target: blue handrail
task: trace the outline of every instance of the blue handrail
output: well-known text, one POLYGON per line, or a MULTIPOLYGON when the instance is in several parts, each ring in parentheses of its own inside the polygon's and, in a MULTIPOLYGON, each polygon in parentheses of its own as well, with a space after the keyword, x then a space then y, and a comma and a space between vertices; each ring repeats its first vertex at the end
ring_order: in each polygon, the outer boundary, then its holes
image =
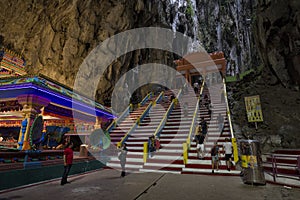
POLYGON ((161 121, 154 134, 154 136, 160 137, 160 134, 166 123, 170 115, 174 108, 175 104, 175 103, 179 100, 177 99, 181 97, 182 89, 180 89, 179 94, 178 92, 177 98, 172 100, 172 102, 169 107, 162 120, 161 121))

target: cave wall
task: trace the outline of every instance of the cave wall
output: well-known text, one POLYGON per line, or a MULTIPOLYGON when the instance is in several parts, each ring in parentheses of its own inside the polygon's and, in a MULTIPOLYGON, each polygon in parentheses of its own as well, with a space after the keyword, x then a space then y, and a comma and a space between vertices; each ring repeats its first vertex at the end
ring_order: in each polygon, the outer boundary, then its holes
POLYGON ((300 66, 299 68, 300 60, 300 0, 281 0, 277 1, 265 0, 257 0, 257 8, 255 34, 256 42, 259 48, 259 52, 264 64, 276 78, 271 84, 276 84, 276 81, 280 83, 285 87, 291 87, 299 89, 300 79, 300 66))
POLYGON ((246 76, 244 80, 240 82, 228 84, 230 106, 233 117, 233 124, 237 138, 252 138, 261 141, 263 152, 269 152, 275 149, 288 148, 292 149, 300 147, 299 131, 300 127, 300 102, 299 83, 300 79, 299 74, 299 25, 300 27, 299 18, 300 1, 296 0, 290 0, 286 1, 256 0, 256 11, 254 17, 254 36, 257 46, 257 50, 261 59, 263 67, 261 71, 256 71, 246 76), (254 123, 247 123, 246 110, 245 111, 244 96, 260 95, 264 121, 259 123, 256 131, 254 123))
MULTIPOLYGON (((170 27, 170 16, 166 11, 168 6, 161 1, 133 0, 128 1, 124 0, 104 0, 100 1, 88 0, 83 1, 71 0, 1 0, 0 7, 2 11, 0 15, 0 36, 2 45, 24 56, 27 62, 27 70, 29 74, 43 74, 55 80, 68 86, 72 87, 79 67, 87 55, 98 45, 107 38, 123 31, 139 27, 149 26, 170 27)), ((96 98, 102 103, 107 102, 111 97, 107 94, 111 94, 116 82, 125 72, 139 64, 150 62, 157 62, 174 66, 172 60, 172 54, 153 50, 137 50, 139 51, 130 52, 110 65, 96 93, 96 98)), ((144 95, 148 91, 143 91, 144 95)))
POLYGON ((199 37, 203 45, 208 52, 223 51, 227 62, 227 75, 235 75, 244 72, 249 69, 256 68, 260 65, 260 61, 254 38, 253 31, 255 20, 256 0, 220 0, 216 1, 204 0, 198 0, 197 4, 199 20, 199 37))
MULTIPOLYGON (((299 93, 300 67, 299 12, 300 0, 220 0, 216 1, 204 0, 181 0, 176 2, 172 0, 103 0, 99 1, 91 0, 0 0, 0 44, 23 55, 27 61, 27 70, 29 74, 36 74, 41 73, 57 81, 72 87, 79 67, 85 58, 99 43, 112 36, 123 31, 139 27, 156 26, 168 28, 181 32, 191 37, 209 52, 220 50, 224 51, 227 61, 227 73, 232 75, 261 65, 265 66, 262 71, 251 75, 241 83, 230 85, 229 92, 235 130, 238 136, 245 137, 251 133, 263 143, 266 150, 274 148, 294 148, 299 147, 300 101, 299 93), (265 121, 259 125, 259 131, 255 131, 253 125, 247 123, 245 113, 243 96, 260 94, 265 121)), ((147 63, 155 62, 175 67, 172 61, 174 57, 172 53, 151 49, 144 49, 128 53, 110 65, 96 92, 96 98, 102 103, 109 101, 115 84, 124 73, 135 66, 147 63)), ((140 92, 145 96, 148 88, 140 92)))

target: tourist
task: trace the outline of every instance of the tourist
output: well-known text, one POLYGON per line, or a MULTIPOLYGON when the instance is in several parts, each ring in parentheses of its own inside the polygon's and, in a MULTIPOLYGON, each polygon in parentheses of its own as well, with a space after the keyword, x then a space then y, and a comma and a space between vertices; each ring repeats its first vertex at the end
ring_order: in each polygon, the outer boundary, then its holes
POLYGON ((214 169, 216 169, 218 172, 219 164, 219 145, 218 147, 217 142, 215 142, 214 145, 211 150, 212 166, 212 173, 214 173, 214 169))
POLYGON ((218 128, 219 126, 220 135, 224 134, 223 133, 224 125, 224 118, 221 114, 220 112, 217 118, 218 128))
POLYGON ((155 146, 156 146, 155 140, 155 136, 153 135, 149 137, 148 146, 149 146, 150 158, 154 157, 154 153, 156 150, 155 146))
POLYGON ((231 143, 229 138, 226 138, 225 141, 225 145, 224 143, 223 148, 225 152, 225 158, 228 172, 229 171, 230 171, 231 166, 231 162, 233 161, 231 161, 232 151, 233 153, 232 149, 233 151, 232 147, 232 143, 231 143))
POLYGON ((212 111, 213 107, 211 101, 208 106, 208 115, 211 120, 212 111))
POLYGON ((157 151, 161 148, 160 140, 159 137, 155 136, 155 147, 157 151))
POLYGON ((170 99, 171 104, 172 102, 175 98, 175 97, 176 96, 172 95, 171 94, 170 99))
POLYGON ((73 149, 73 145, 72 143, 68 143, 67 146, 64 151, 64 157, 63 155, 64 165, 64 171, 61 182, 61 185, 63 185, 67 183, 71 183, 67 181, 67 178, 69 173, 72 166, 73 160, 73 152, 72 147, 73 149))
POLYGON ((195 94, 197 95, 199 91, 199 87, 198 82, 194 82, 194 84, 193 85, 195 94))
POLYGON ((200 139, 200 135, 202 135, 202 129, 200 125, 198 126, 197 126, 195 130, 194 139, 196 143, 196 148, 199 143, 200 139))
POLYGON ((4 139, 2 136, 2 134, 0 134, 0 141, 1 143, 4 139))
POLYGON ((202 133, 206 138, 206 136, 208 129, 207 123, 204 118, 203 116, 201 119, 201 121, 199 125, 200 125, 202 129, 202 133))
POLYGON ((122 168, 121 177, 124 177, 125 175, 125 171, 126 159, 128 150, 127 148, 127 144, 125 143, 123 143, 121 148, 118 150, 120 151, 118 157, 120 161, 121 167, 122 168))
POLYGON ((197 158, 202 159, 204 159, 204 152, 205 154, 204 149, 204 144, 205 136, 201 133, 200 132, 199 139, 196 149, 197 151, 197 158))
POLYGON ((183 106, 183 109, 184 117, 187 117, 188 115, 188 104, 186 101, 183 106))
POLYGON ((221 87, 221 92, 220 90, 221 94, 221 103, 225 103, 225 93, 223 87, 221 87))

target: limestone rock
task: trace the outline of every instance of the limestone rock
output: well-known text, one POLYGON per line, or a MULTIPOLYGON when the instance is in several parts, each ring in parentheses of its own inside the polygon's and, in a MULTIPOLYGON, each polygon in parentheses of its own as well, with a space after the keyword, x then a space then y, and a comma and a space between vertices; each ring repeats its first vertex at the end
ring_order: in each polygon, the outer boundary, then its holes
POLYGON ((258 0, 257 6, 256 33, 256 39, 261 57, 264 63, 277 78, 285 87, 292 85, 300 85, 300 71, 298 66, 300 62, 300 35, 299 31, 300 25, 300 1, 296 0, 284 1, 272 1, 258 0))

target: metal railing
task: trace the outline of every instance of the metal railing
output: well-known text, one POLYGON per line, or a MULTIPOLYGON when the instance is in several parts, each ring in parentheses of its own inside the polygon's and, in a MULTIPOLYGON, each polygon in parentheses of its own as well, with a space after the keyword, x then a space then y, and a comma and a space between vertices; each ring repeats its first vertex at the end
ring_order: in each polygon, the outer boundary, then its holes
POLYGON ((267 164, 271 164, 272 166, 272 171, 265 170, 266 173, 271 175, 273 177, 273 181, 276 182, 276 178, 279 177, 281 177, 289 179, 300 180, 300 156, 298 155, 287 155, 267 154, 263 154, 270 157, 271 157, 271 162, 269 161, 265 161, 262 163, 267 164), (286 163, 278 162, 279 159, 285 159, 295 160, 294 163, 286 163), (289 171, 290 173, 286 172, 289 171), (282 167, 284 168, 279 168, 282 167))
POLYGON ((155 101, 154 103, 155 105, 161 101, 164 95, 164 92, 162 91, 155 101))
MULTIPOLYGON (((111 124, 107 127, 106 131, 109 132, 118 124, 120 124, 123 119, 128 116, 131 111, 132 111, 133 107, 133 106, 134 105, 130 104, 117 119, 114 119, 111 124)), ((140 105, 144 105, 152 96, 152 92, 150 92, 150 93, 146 95, 139 105, 140 107, 140 105)))
MULTIPOLYGON (((180 99, 182 91, 181 89, 178 94, 176 99, 173 99, 167 111, 164 116, 159 125, 155 131, 153 135, 157 137, 160 137, 161 130, 162 130, 168 118, 174 107, 178 101, 178 96, 180 99)), ((144 142, 143 145, 144 148, 143 153, 144 151, 143 159, 144 163, 146 163, 148 155, 148 150, 149 152, 148 146, 148 142, 144 142)), ((158 97, 154 104, 156 105, 162 98, 164 94, 164 92, 161 92, 161 93, 158 97)))
POLYGON ((197 121, 198 113, 199 109, 200 99, 202 95, 204 87, 204 83, 205 83, 203 80, 201 87, 198 99, 197 101, 195 110, 193 116, 192 123, 190 128, 188 137, 186 141, 186 143, 188 144, 188 148, 189 150, 190 146, 192 135, 195 131, 195 122, 197 121))
POLYGON ((154 133, 154 136, 160 137, 160 134, 166 123, 168 118, 172 111, 174 107, 177 103, 178 102, 178 98, 182 97, 181 96, 182 90, 181 88, 177 96, 177 98, 173 99, 167 111, 164 116, 159 125, 154 133))
POLYGON ((110 125, 106 128, 106 131, 109 132, 127 116, 128 116, 133 107, 133 106, 131 103, 123 112, 118 118, 114 119, 110 125))
POLYGON ((148 114, 153 105, 153 102, 150 102, 150 103, 144 111, 140 116, 139 118, 138 116, 137 122, 139 126, 140 124, 140 122, 143 121, 143 120, 148 114))
POLYGON ((199 96, 197 101, 195 110, 194 112, 192 121, 188 136, 188 137, 185 143, 183 143, 183 158, 184 164, 187 164, 188 160, 188 153, 190 149, 191 139, 192 141, 192 135, 195 131, 195 122, 197 121, 198 113, 199 109, 200 99, 202 95, 205 81, 203 81, 201 87, 199 96))
POLYGON ((152 96, 152 92, 149 93, 149 94, 145 96, 145 97, 138 105, 138 107, 143 106, 152 96))
POLYGON ((122 146, 122 145, 128 138, 138 125, 140 124, 141 118, 146 116, 150 110, 152 106, 153 102, 150 102, 150 103, 143 112, 136 120, 135 122, 130 129, 124 136, 118 144, 117 146, 119 147, 122 146))
POLYGON ((232 125, 230 113, 228 102, 227 90, 226 89, 225 79, 223 77, 223 79, 224 95, 226 107, 228 120, 229 126, 230 128, 231 138, 234 138, 233 128, 232 125))
POLYGON ((237 163, 239 159, 238 152, 238 147, 236 137, 235 139, 232 125, 230 112, 228 102, 227 90, 226 89, 225 79, 223 78, 224 95, 225 102, 226 106, 226 109, 227 117, 230 129, 231 138, 232 142, 233 152, 234 162, 237 163))

